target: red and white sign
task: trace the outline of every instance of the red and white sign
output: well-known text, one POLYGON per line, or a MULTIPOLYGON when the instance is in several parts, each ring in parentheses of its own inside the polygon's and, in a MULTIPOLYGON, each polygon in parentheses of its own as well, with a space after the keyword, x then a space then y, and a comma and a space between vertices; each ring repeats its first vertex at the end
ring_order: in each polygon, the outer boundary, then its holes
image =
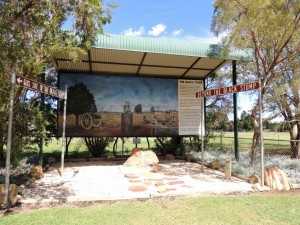
POLYGON ((212 96, 217 95, 222 95, 227 94, 240 92, 249 91, 255 90, 259 88, 259 83, 258 81, 256 82, 242 84, 226 87, 219 87, 221 88, 207 90, 196 92, 196 98, 212 96))
POLYGON ((26 78, 16 75, 16 83, 21 86, 32 89, 45 94, 60 98, 64 99, 64 91, 62 91, 58 89, 52 87, 26 78))

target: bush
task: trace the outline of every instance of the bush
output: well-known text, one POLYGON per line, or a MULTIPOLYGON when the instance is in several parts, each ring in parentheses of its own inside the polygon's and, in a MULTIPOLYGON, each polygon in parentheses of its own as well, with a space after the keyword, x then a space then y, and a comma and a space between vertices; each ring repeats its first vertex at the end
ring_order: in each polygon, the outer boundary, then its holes
POLYGON ((184 140, 180 137, 171 137, 173 138, 161 137, 163 138, 158 138, 154 140, 157 153, 162 155, 171 154, 175 156, 182 155, 183 151, 184 153, 185 147, 184 149, 185 144, 181 141, 184 140))
POLYGON ((94 157, 100 157, 106 154, 106 147, 108 147, 114 140, 114 138, 108 137, 85 137, 84 139, 89 151, 92 155, 94 157))

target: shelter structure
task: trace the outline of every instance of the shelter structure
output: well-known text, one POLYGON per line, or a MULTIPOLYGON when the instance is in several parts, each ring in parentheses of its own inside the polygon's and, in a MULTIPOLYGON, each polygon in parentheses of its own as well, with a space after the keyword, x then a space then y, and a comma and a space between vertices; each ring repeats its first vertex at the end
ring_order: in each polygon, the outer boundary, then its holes
MULTIPOLYGON (((90 78, 96 75, 113 77, 138 78, 157 78, 181 80, 197 80, 202 81, 202 91, 205 87, 205 80, 219 69, 226 64, 232 64, 232 81, 234 86, 236 83, 236 65, 237 61, 251 61, 252 59, 249 51, 234 49, 230 51, 227 57, 222 56, 223 45, 211 44, 188 41, 176 39, 155 38, 115 35, 99 35, 95 44, 87 53, 80 55, 78 61, 72 61, 68 54, 60 54, 55 56, 54 61, 60 78, 64 74, 68 74, 66 79, 75 78, 79 76, 85 76, 90 78)), ((233 94, 234 110, 235 151, 238 159, 238 143, 237 120, 237 93, 233 94)), ((106 126, 115 126, 107 122, 106 126)))

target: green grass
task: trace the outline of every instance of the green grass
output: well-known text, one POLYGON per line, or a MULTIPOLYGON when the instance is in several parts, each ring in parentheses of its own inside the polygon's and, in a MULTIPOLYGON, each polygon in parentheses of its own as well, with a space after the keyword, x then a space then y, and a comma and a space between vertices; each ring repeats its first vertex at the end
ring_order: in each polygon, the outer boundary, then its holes
MULTIPOLYGON (((284 140, 290 140, 290 136, 288 132, 263 132, 263 135, 264 139, 284 140)), ((251 132, 239 132, 238 135, 239 138, 247 138, 252 139, 253 134, 252 130, 251 132)), ((234 133, 232 132, 224 132, 224 137, 234 137, 234 133)), ((218 135, 218 133, 215 134, 218 135)))
POLYGON ((136 201, 126 202, 122 202, 106 205, 100 205, 85 207, 66 206, 46 209, 41 209, 5 216, 1 220, 1 225, 6 225, 10 224, 19 225, 29 225, 58 224, 62 225, 101 224, 109 225, 118 224, 181 224, 263 224, 300 224, 300 215, 298 211, 300 204, 300 195, 288 195, 282 194, 280 195, 260 195, 238 196, 220 196, 196 198, 168 199, 151 199, 144 202, 136 201))
MULTIPOLYGON (((282 153, 286 152, 288 155, 290 151, 289 148, 289 133, 264 132, 264 143, 266 152, 274 151, 282 153)), ((234 150, 234 132, 224 132, 222 138, 223 139, 219 138, 221 133, 215 133, 215 138, 211 139, 209 143, 209 148, 217 150, 221 149, 226 150, 234 150)), ((83 139, 79 138, 73 138, 69 146, 69 157, 73 158, 76 157, 82 157, 89 155, 89 153, 83 139)), ((57 139, 53 138, 49 143, 44 145, 44 159, 48 158, 49 156, 60 157, 61 153, 61 139, 57 139)), ((247 151, 251 149, 253 132, 238 132, 239 142, 239 149, 242 151, 247 151)), ((116 151, 118 155, 122 154, 126 155, 130 154, 131 150, 136 146, 133 142, 133 138, 126 138, 122 153, 122 143, 121 139, 118 140, 117 145, 116 151)), ((148 148, 147 138, 141 138, 141 144, 136 145, 140 148, 148 148)), ((150 148, 154 148, 154 138, 149 138, 150 148)), ((108 153, 113 151, 113 143, 112 142, 107 149, 108 153)), ((187 145, 185 150, 189 151, 190 147, 191 146, 187 145)), ((38 146, 36 146, 36 152, 38 152, 38 146)), ((188 144, 190 139, 186 138, 188 144)))
MULTIPOLYGON (((265 132, 263 133, 264 141, 264 146, 266 153, 286 154, 290 154, 290 137, 288 132, 265 132)), ((211 139, 209 143, 209 147, 213 149, 226 149, 233 150, 234 148, 234 133, 232 132, 224 132, 222 138, 221 137, 221 133, 215 133, 214 135, 215 137, 211 139)), ((251 149, 253 132, 239 132, 238 135, 239 149, 243 151, 248 151, 251 149)))

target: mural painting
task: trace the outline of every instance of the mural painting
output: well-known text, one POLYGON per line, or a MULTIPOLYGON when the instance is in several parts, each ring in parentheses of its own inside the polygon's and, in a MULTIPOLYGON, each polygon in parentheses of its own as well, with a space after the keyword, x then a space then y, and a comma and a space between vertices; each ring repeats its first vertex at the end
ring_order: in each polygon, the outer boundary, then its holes
MULTIPOLYGON (((68 88, 67 112, 66 129, 66 136, 78 137, 85 136, 103 136, 107 137, 112 136, 116 137, 129 136, 137 137, 166 136, 178 136, 178 80, 174 79, 128 77, 82 74, 69 74, 65 73, 60 75, 59 85, 62 89, 66 84, 68 88)), ((62 131, 63 109, 62 101, 59 108, 58 124, 60 136, 62 131)))

